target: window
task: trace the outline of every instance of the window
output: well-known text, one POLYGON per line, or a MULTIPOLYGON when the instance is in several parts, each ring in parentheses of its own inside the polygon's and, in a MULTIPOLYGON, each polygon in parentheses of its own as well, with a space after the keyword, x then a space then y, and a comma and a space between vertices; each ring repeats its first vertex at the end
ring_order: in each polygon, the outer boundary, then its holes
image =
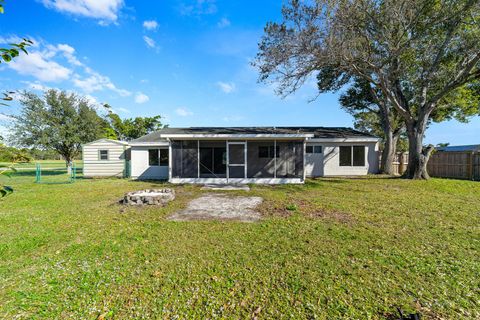
MULTIPOLYGON (((274 158, 275 150, 275 146, 271 145, 273 146, 259 146, 258 152, 259 158, 274 158)), ((277 146, 276 153, 276 157, 278 158, 280 153, 279 150, 279 148, 277 146)))
POLYGON ((150 149, 148 150, 149 156, 149 166, 169 166, 169 150, 167 149, 150 149))
POLYGON ((351 166, 352 164, 352 151, 351 146, 340 146, 340 157, 339 155, 340 161, 340 166, 351 166))
POLYGON ((365 146, 353 146, 353 166, 365 166, 365 146))
POLYGON ((160 166, 169 166, 169 150, 167 149, 160 149, 160 166))
POLYGON ((315 146, 306 146, 306 153, 309 154, 314 154, 312 153, 318 154, 322 153, 322 146, 318 146, 319 145, 315 146))
POLYGON ((108 150, 99 150, 99 160, 108 160, 109 156, 109 154, 108 150))
POLYGON ((149 160, 149 166, 158 166, 160 165, 159 158, 159 150, 157 149, 150 149, 148 150, 149 160))
POLYGON ((340 157, 339 155, 340 162, 340 166, 365 166, 365 146, 340 146, 340 157))

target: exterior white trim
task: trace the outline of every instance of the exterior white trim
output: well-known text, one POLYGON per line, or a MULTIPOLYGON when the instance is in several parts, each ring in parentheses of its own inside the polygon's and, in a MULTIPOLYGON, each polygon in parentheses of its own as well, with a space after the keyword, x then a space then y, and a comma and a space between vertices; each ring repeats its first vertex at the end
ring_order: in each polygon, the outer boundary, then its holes
POLYGON ((307 139, 307 144, 310 142, 314 143, 319 142, 343 142, 347 143, 354 142, 361 142, 359 143, 366 142, 377 142, 381 139, 373 137, 359 137, 357 138, 315 138, 307 139))
POLYGON ((228 178, 230 179, 224 178, 171 178, 168 182, 175 184, 184 184, 188 183, 197 184, 226 184, 230 183, 235 184, 303 184, 304 180, 300 178, 228 178))
POLYGON ((87 143, 83 144, 83 146, 86 146, 94 144, 101 142, 108 142, 117 144, 127 146, 130 144, 128 142, 116 140, 103 138, 98 140, 97 140, 87 143))
POLYGON ((169 146, 170 144, 171 143, 167 140, 163 140, 165 141, 149 142, 130 142, 129 145, 132 146, 147 146, 145 147, 152 146, 169 146))
POLYGON ((161 134, 159 138, 183 139, 187 139, 210 138, 220 138, 218 139, 236 138, 240 139, 245 138, 273 138, 271 139, 280 138, 313 138, 315 134, 161 134))

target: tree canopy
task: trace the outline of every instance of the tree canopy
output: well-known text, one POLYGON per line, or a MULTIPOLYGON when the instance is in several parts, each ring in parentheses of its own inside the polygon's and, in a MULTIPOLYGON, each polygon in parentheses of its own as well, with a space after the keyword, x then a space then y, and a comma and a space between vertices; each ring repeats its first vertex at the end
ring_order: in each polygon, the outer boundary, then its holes
MULTIPOLYGON (((151 117, 138 117, 132 118, 122 119, 116 114, 110 111, 106 118, 109 124, 109 134, 112 138, 127 141, 138 138, 142 136, 152 132, 160 129, 164 126, 161 121, 161 116, 159 115, 151 117)), ((107 109, 111 110, 111 106, 107 105, 106 106, 107 109)))
POLYGON ((90 105, 87 99, 80 97, 73 93, 69 93, 52 89, 47 91, 43 98, 31 92, 23 92, 20 99, 21 104, 23 108, 19 116, 15 116, 15 121, 12 130, 11 140, 17 145, 25 147, 38 147, 46 149, 52 149, 56 151, 69 163, 79 155, 81 151, 81 145, 92 141, 102 137, 104 133, 104 125, 105 121, 98 115, 94 107, 90 105))
POLYGON ((297 90, 310 75, 317 74, 320 92, 336 90, 350 84, 356 78, 364 80, 387 101, 405 123, 409 142, 409 165, 406 175, 411 178, 428 178, 426 167, 431 148, 423 149, 423 140, 428 123, 434 117, 439 121, 453 117, 465 121, 470 116, 479 113, 477 82, 480 78, 480 2, 472 0, 453 1, 441 0, 387 0, 383 1, 361 0, 325 0, 307 1, 291 0, 282 8, 283 22, 267 24, 264 37, 260 43, 256 63, 260 71, 260 80, 265 81, 273 80, 279 84, 279 93, 285 95, 297 90))

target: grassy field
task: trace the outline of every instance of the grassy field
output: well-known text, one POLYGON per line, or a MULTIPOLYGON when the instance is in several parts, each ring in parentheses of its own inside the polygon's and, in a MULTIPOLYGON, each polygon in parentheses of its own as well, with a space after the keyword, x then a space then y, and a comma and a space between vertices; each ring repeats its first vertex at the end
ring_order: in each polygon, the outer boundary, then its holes
POLYGON ((15 188, 15 193, 0 202, 0 317, 23 319, 50 319, 59 318, 82 319, 168 318, 279 319, 389 319, 396 306, 408 311, 420 310, 426 319, 480 319, 480 182, 433 179, 427 182, 382 178, 346 179, 335 178, 311 180, 302 186, 255 186, 248 194, 262 196, 265 200, 260 209, 266 217, 258 223, 208 221, 200 222, 170 222, 164 218, 203 192, 197 186, 175 186, 178 198, 165 208, 123 208, 116 203, 125 192, 164 185, 116 179, 98 180, 79 180, 73 184, 33 184, 33 176, 24 173, 6 182, 15 188))

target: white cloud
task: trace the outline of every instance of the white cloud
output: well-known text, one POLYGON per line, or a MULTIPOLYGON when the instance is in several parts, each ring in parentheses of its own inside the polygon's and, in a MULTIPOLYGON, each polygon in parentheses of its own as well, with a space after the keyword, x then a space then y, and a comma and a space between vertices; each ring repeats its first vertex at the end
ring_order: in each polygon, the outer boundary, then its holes
POLYGON ((122 8, 124 4, 123 0, 40 0, 47 8, 51 8, 61 12, 68 13, 77 16, 81 16, 100 20, 100 24, 104 25, 117 20, 120 9, 122 8))
POLYGON ((140 92, 136 94, 134 99, 135 103, 140 104, 142 104, 148 102, 150 100, 148 96, 140 92))
POLYGON ((143 22, 143 27, 148 30, 154 30, 158 28, 158 24, 157 21, 153 20, 148 20, 143 22))
MULTIPOLYGON (((100 74, 78 60, 75 54, 75 49, 71 46, 67 44, 59 44, 55 45, 49 44, 41 40, 35 40, 34 44, 27 55, 21 52, 20 56, 10 62, 7 66, 22 75, 32 76, 38 80, 34 82, 24 81, 32 90, 39 90, 43 91, 51 88, 41 82, 63 82, 67 81, 71 83, 76 87, 82 89, 85 93, 89 94, 96 91, 110 90, 122 96, 128 96, 132 94, 128 90, 117 88, 108 77, 100 74)), ((5 39, 0 38, 0 42, 5 41, 5 39)))
POLYGON ((180 8, 180 14, 188 16, 193 15, 206 15, 213 14, 217 12, 216 0, 191 0, 181 4, 179 10, 180 8))
POLYGON ((194 113, 185 108, 180 107, 175 110, 176 114, 183 117, 192 116, 193 114, 194 113))
POLYGON ((44 57, 43 53, 37 52, 30 52, 28 55, 22 54, 18 57, 10 62, 8 66, 22 75, 30 75, 42 81, 49 82, 57 82, 68 79, 72 73, 72 70, 63 66, 56 62, 44 57))
POLYGON ((235 84, 231 82, 229 83, 219 81, 217 84, 219 87, 223 92, 228 94, 234 91, 236 88, 235 84))
POLYGON ((147 47, 151 48, 155 48, 156 46, 156 45, 155 41, 151 38, 147 36, 143 36, 143 40, 144 40, 147 46, 147 47))
POLYGON ((220 28, 224 28, 230 26, 231 24, 230 20, 224 17, 224 18, 221 19, 217 24, 218 27, 220 28))
POLYGON ((91 93, 97 91, 102 91, 108 89, 113 91, 123 97, 132 95, 130 91, 124 89, 120 89, 115 86, 108 77, 102 75, 94 71, 87 67, 86 66, 85 70, 88 75, 87 77, 80 77, 77 73, 75 76, 73 80, 72 80, 74 85, 82 90, 87 93, 91 93))

